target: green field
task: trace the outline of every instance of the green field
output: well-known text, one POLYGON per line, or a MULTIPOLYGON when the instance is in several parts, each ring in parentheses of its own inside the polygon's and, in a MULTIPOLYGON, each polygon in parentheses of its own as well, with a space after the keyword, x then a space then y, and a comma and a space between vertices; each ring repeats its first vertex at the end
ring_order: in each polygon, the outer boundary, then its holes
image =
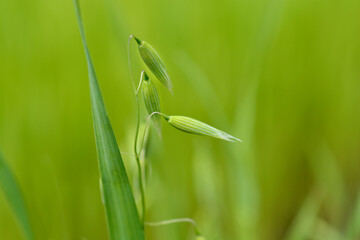
MULTIPOLYGON (((137 166, 133 154, 133 144, 136 125, 136 104, 128 65, 127 42, 130 33, 148 42, 162 55, 173 84, 173 94, 156 82, 163 110, 167 114, 193 117, 242 139, 241 143, 224 142, 217 139, 191 135, 177 131, 162 121, 162 139, 151 128, 146 153, 148 164, 146 194, 147 207, 146 222, 188 217, 194 219, 206 240, 360 240, 360 0, 226 0, 222 1, 188 0, 177 1, 165 0, 80 0, 87 41, 107 110, 126 168, 138 207, 142 204, 138 189, 137 166)), ((108 232, 99 187, 99 173, 91 111, 87 65, 72 1, 18 0, 0 0, 0 151, 22 190, 35 240, 108 240, 108 232)), ((9 240, 24 239, 8 197, 0 184, 0 239, 9 240)), ((145 227, 146 240, 195 240, 192 225, 180 223, 166 226, 145 227)), ((135 42, 131 42, 130 49, 134 76, 137 82, 143 67, 135 42)))

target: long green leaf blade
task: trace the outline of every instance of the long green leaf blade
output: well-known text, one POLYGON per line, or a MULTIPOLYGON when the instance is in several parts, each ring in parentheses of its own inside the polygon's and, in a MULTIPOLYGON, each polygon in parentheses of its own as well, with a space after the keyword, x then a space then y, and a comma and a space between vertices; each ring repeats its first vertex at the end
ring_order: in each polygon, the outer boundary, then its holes
POLYGON ((29 240, 33 240, 34 238, 33 232, 31 226, 24 199, 21 192, 20 188, 12 172, 5 161, 0 152, 0 185, 2 188, 6 198, 8 199, 9 204, 10 204, 24 235, 25 239, 29 240))
POLYGON ((75 9, 86 56, 88 68, 91 102, 94 128, 100 172, 103 198, 104 202, 110 239, 115 240, 143 240, 144 236, 142 224, 140 222, 133 195, 119 149, 106 111, 101 92, 99 87, 89 51, 87 45, 84 32, 78 0, 74 0, 75 9))

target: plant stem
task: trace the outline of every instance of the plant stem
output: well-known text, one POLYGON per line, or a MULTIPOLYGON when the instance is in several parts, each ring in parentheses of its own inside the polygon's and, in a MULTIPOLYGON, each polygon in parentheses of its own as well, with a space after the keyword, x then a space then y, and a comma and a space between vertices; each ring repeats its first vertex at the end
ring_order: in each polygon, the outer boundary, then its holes
POLYGON ((137 148, 137 144, 139 132, 140 122, 140 106, 137 93, 136 92, 137 111, 137 122, 135 138, 134 143, 134 152, 138 168, 139 182, 140 189, 141 193, 142 209, 142 213, 141 222, 143 226, 144 226, 146 206, 145 201, 145 193, 143 184, 143 180, 141 167, 140 158, 140 151, 138 154, 137 148))
POLYGON ((150 120, 153 115, 158 114, 162 116, 166 116, 165 115, 159 112, 154 112, 150 114, 147 119, 145 123, 145 128, 144 126, 143 134, 141 140, 139 154, 142 152, 143 147, 145 139, 145 138, 147 131, 148 125, 149 127, 150 120))
POLYGON ((201 236, 201 234, 197 227, 197 226, 196 222, 192 219, 188 218, 180 218, 178 219, 173 219, 156 222, 145 222, 146 225, 151 226, 160 226, 177 223, 190 223, 194 228, 195 233, 197 236, 201 236))
POLYGON ((138 168, 139 182, 140 189, 141 193, 142 211, 141 222, 144 229, 145 213, 146 209, 144 208, 146 207, 145 200, 145 193, 143 183, 142 171, 141 167, 140 158, 141 148, 139 153, 137 150, 137 144, 139 132, 140 122, 140 106, 138 96, 138 92, 140 89, 142 82, 142 77, 144 73, 144 71, 142 71, 140 80, 138 88, 136 90, 134 79, 132 73, 130 55, 130 50, 129 45, 130 47, 130 40, 135 36, 131 35, 130 35, 127 46, 128 58, 129 68, 135 95, 137 106, 137 121, 136 132, 134 142, 134 152, 138 168))

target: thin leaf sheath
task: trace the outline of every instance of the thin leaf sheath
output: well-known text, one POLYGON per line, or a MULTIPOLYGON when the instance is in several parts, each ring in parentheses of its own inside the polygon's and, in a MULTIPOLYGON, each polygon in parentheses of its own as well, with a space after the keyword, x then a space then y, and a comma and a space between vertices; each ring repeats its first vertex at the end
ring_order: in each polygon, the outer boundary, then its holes
MULTIPOLYGON (((153 82, 145 75, 142 87, 143 98, 145 106, 149 115, 150 115, 154 112, 159 112, 161 111, 159 95, 153 82)), ((152 116, 152 120, 156 128, 159 130, 161 129, 161 123, 160 125, 161 116, 157 114, 156 114, 152 116)))
POLYGON ((150 70, 161 83, 170 91, 172 91, 172 83, 164 63, 157 52, 155 50, 151 45, 144 41, 137 39, 139 51, 142 58, 144 62, 150 70))
POLYGON ((209 125, 198 120, 189 117, 181 116, 171 116, 167 117, 168 116, 164 117, 168 122, 171 125, 176 128, 180 130, 188 133, 212 137, 228 141, 241 141, 241 140, 234 137, 229 134, 224 132, 209 125))

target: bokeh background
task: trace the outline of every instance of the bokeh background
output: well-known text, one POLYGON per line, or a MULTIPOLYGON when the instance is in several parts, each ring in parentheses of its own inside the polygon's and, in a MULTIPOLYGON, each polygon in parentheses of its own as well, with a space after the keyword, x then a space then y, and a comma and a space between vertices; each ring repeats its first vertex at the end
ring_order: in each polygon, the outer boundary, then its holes
MULTIPOLYGON (((176 1, 160 0, 80 0, 89 45, 106 105, 133 187, 137 185, 132 147, 136 117, 136 108, 128 66, 126 47, 128 36, 132 33, 153 45, 165 62, 174 85, 174 95, 159 86, 163 111, 168 114, 187 115, 201 120, 241 138, 244 143, 232 143, 182 133, 164 124, 162 140, 152 133, 146 155, 151 167, 147 188, 148 222, 181 217, 194 218, 203 234, 210 240, 345 239, 359 239, 359 216, 356 212, 360 180, 360 0, 229 0, 221 1, 189 0, 176 1)), ((0 0, 0 148, 22 188, 37 239, 107 239, 106 224, 99 191, 99 178, 92 124, 86 62, 75 17, 72 1, 22 0, 0 0)), ((167 239, 176 240, 193 239, 193 230, 186 224, 146 228, 147 239, 167 239)), ((22 238, 5 196, 0 191, 0 239, 13 240, 22 238)), ((130 47, 134 74, 137 80, 141 67, 136 46, 133 42, 130 47)))

